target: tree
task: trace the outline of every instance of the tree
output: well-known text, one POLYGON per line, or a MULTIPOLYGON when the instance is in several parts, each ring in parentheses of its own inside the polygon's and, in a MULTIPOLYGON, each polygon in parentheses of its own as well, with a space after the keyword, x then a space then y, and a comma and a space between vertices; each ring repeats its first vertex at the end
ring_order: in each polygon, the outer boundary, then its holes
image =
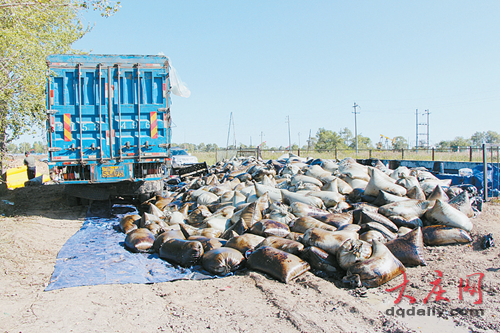
POLYGON ((108 17, 112 15, 117 12, 120 7, 120 1, 96 0, 86 0, 64 1, 42 0, 34 0, 31 2, 27 1, 11 0, 4 0, 0 2, 0 9, 22 7, 30 7, 37 6, 46 8, 55 6, 59 7, 63 6, 67 7, 71 6, 76 8, 87 9, 91 9, 101 11, 101 16, 108 17))
POLYGON ((488 132, 487 130, 485 137, 486 135, 486 142, 492 144, 500 144, 500 134, 497 133, 497 132, 489 130, 488 132))
POLYGON ((101 10, 106 17, 118 9, 119 3, 114 6, 109 4, 106 0, 99 1, 95 0, 88 1, 74 0, 35 0, 31 1, 13 0, 0 0, 0 163, 3 159, 7 144, 16 139, 21 135, 42 127, 45 116, 46 58, 48 54, 74 52, 71 48, 72 43, 81 38, 89 29, 83 27, 78 17, 80 11, 89 8, 101 10))
POLYGON ((470 139, 473 146, 478 146, 482 145, 483 142, 486 142, 486 133, 484 132, 475 132, 471 137, 470 139))
POLYGON ((459 137, 455 137, 455 139, 450 142, 450 146, 454 151, 458 150, 458 147, 467 147, 471 145, 471 143, 469 139, 465 139, 464 137, 458 136, 459 137))
POLYGON ((179 146, 181 147, 187 151, 191 152, 195 151, 196 147, 196 145, 191 143, 183 143, 179 146))
MULTIPOLYGON (((363 135, 358 135, 358 148, 361 149, 372 149, 373 147, 372 143, 370 138, 362 136, 363 135)), ((349 148, 354 149, 356 148, 356 142, 354 138, 349 146, 349 148)))
POLYGON ((38 141, 33 143, 33 149, 35 153, 45 153, 46 151, 46 147, 42 142, 38 141))
POLYGON ((13 154, 18 153, 18 149, 17 145, 13 143, 9 143, 7 146, 7 152, 13 154))
POLYGON ((317 142, 317 138, 315 137, 311 137, 306 140, 307 144, 304 147, 304 149, 314 149, 315 146, 317 142))
POLYGON ((471 140, 469 139, 465 139, 464 137, 458 136, 459 137, 455 137, 455 139, 450 141, 441 141, 438 145, 439 148, 451 148, 453 152, 454 151, 459 151, 460 147, 467 147, 471 145, 471 140))
POLYGON ((404 149, 406 149, 408 146, 407 140, 402 136, 398 136, 394 138, 393 149, 399 150, 404 149))
POLYGON ((494 131, 488 130, 490 131, 484 132, 476 132, 470 137, 471 145, 476 146, 480 146, 484 143, 495 144, 499 144, 500 142, 500 134, 494 131))
POLYGON ((443 149, 450 148, 451 141, 443 140, 441 141, 437 144, 437 148, 439 149, 443 149))
POLYGON ((32 151, 31 150, 31 146, 28 142, 24 142, 19 144, 19 149, 21 153, 28 152, 32 151))
POLYGON ((346 126, 344 129, 340 130, 339 134, 343 141, 345 146, 350 146, 352 142, 354 139, 354 137, 351 131, 346 126))
POLYGON ((340 135, 333 131, 324 129, 325 128, 320 128, 316 134, 317 140, 315 147, 315 149, 339 149, 345 148, 344 142, 340 135))
POLYGON ((206 145, 203 143, 199 143, 201 144, 197 145, 196 150, 202 152, 206 151, 207 149, 206 150, 206 145))
POLYGON ((217 150, 218 148, 217 144, 207 144, 206 147, 206 151, 208 152, 217 150))

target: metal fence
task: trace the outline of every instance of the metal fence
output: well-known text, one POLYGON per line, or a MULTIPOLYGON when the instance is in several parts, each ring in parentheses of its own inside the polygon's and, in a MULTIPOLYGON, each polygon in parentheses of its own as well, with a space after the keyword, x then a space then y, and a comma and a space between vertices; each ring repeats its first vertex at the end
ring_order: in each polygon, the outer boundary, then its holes
MULTIPOLYGON (((352 149, 332 149, 326 150, 314 149, 308 150, 302 149, 291 150, 290 152, 302 157, 326 158, 329 159, 341 160, 347 157, 351 157, 357 159, 403 160, 441 161, 474 162, 483 162, 483 151, 482 147, 456 147, 458 148, 442 149, 433 148, 425 149, 399 149, 395 150, 377 149, 358 149, 358 152, 352 149)), ((287 150, 278 151, 274 150, 262 150, 261 152, 263 159, 271 159, 276 156, 278 157, 289 151, 287 150)), ((486 147, 489 162, 492 162, 499 159, 499 146, 486 147)))
MULTIPOLYGON (((301 157, 321 158, 330 159, 341 160, 347 157, 358 159, 402 160, 431 161, 477 162, 483 163, 483 147, 456 147, 445 149, 429 148, 388 150, 386 149, 358 149, 358 152, 352 149, 291 149, 276 150, 255 148, 233 149, 219 149, 209 152, 192 152, 201 162, 206 161, 208 165, 236 156, 253 156, 258 157, 264 160, 275 159, 289 152, 301 157)), ((487 163, 498 163, 500 159, 500 146, 485 146, 487 163)))

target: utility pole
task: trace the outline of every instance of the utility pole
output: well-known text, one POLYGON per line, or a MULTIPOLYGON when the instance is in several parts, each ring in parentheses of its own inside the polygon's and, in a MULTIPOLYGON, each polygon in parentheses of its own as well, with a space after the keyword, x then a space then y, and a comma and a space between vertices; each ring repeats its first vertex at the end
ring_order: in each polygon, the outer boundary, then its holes
POLYGON ((233 144, 236 150, 236 141, 235 130, 234 121, 234 117, 232 117, 232 121, 233 133, 233 144))
POLYGON ((311 129, 310 129, 308 141, 308 152, 309 152, 311 141, 311 129))
POLYGON ((358 152, 358 144, 357 127, 357 118, 356 116, 358 113, 356 109, 358 107, 359 107, 355 102, 353 106, 354 110, 353 112, 355 116, 355 141, 356 155, 358 152))
MULTIPOLYGON (((228 129, 228 135, 227 139, 226 148, 227 149, 229 148, 229 144, 230 132, 232 120, 232 111, 230 114, 230 117, 228 129)), ((233 130, 234 132, 234 127, 233 130)))
POLYGON ((418 110, 417 108, 415 113, 416 115, 416 143, 415 147, 417 152, 418 152, 418 142, 419 144, 418 137, 418 110))
POLYGON ((262 131, 261 132, 260 136, 261 138, 261 144, 260 145, 262 149, 263 140, 263 137, 264 135, 262 131))
POLYGON ((298 132, 298 141, 299 143, 298 146, 300 150, 300 132, 298 132))
POLYGON ((429 117, 430 113, 428 109, 424 111, 427 115, 427 148, 431 147, 430 146, 430 139, 429 141, 430 135, 429 128, 430 124, 429 117))
POLYGON ((289 141, 289 152, 291 152, 291 139, 290 124, 290 119, 288 115, 287 118, 288 127, 289 141))
POLYGON ((430 124, 430 120, 429 116, 430 114, 429 110, 425 110, 425 112, 421 115, 427 115, 427 122, 425 123, 419 123, 418 120, 418 109, 416 109, 416 149, 418 152, 419 142, 419 135, 425 135, 426 137, 426 145, 428 150, 430 146, 430 133, 429 128, 430 124), (419 126, 426 126, 426 132, 424 133, 419 133, 419 126))

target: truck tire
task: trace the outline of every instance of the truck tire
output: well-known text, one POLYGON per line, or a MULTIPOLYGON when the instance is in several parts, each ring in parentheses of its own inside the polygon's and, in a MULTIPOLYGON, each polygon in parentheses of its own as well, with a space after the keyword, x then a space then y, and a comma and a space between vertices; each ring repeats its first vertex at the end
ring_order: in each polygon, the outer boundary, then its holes
POLYGON ((101 201, 108 200, 114 197, 133 197, 141 200, 141 198, 147 198, 141 202, 144 202, 154 195, 159 194, 157 193, 163 194, 163 180, 156 180, 154 181, 141 181, 137 182, 129 181, 125 181, 113 183, 101 184, 73 184, 65 185, 64 192, 67 196, 71 196, 82 199, 86 199, 85 203, 81 203, 88 205, 88 201, 91 200, 101 201))
POLYGON ((142 203, 150 199, 152 197, 150 196, 152 195, 148 194, 144 193, 146 194, 140 194, 138 198, 140 203, 142 203))
POLYGON ((78 206, 80 205, 79 198, 75 196, 68 195, 66 198, 66 202, 68 206, 73 207, 78 206))

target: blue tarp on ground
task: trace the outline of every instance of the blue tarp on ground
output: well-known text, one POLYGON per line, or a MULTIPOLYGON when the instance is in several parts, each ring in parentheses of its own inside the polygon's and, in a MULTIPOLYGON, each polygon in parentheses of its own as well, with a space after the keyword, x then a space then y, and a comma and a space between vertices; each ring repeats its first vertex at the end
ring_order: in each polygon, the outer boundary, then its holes
POLYGON ((474 178, 474 176, 461 176, 457 174, 451 174, 443 173, 441 174, 436 174, 436 177, 440 179, 451 179, 451 185, 454 185, 471 184, 475 186, 476 182, 477 184, 477 179, 474 178))
MULTIPOLYGON (((473 174, 472 176, 460 176, 456 174, 437 174, 436 176, 441 179, 451 179, 452 181, 451 185, 469 184, 474 185, 480 192, 483 188, 484 177, 483 172, 483 164, 475 166, 472 170, 473 174)), ((488 189, 490 196, 498 196, 500 190, 499 177, 499 171, 497 167, 491 164, 487 164, 487 169, 488 189)))
POLYGON ((71 287, 105 284, 152 283, 166 282, 182 279, 206 279, 216 277, 202 270, 201 266, 196 266, 192 268, 185 268, 174 266, 159 258, 157 254, 131 253, 124 246, 125 234, 120 230, 119 223, 123 216, 138 213, 135 207, 131 205, 114 205, 111 211, 105 202, 94 202, 88 211, 81 229, 64 244, 58 254, 54 271, 49 284, 45 291, 71 287))
MULTIPOLYGON (((499 178, 498 169, 495 165, 487 164, 487 172, 488 188, 491 192, 492 189, 499 189, 499 178)), ((473 168, 473 174, 477 184, 473 184, 479 189, 483 188, 484 177, 483 166, 482 164, 473 168)))

